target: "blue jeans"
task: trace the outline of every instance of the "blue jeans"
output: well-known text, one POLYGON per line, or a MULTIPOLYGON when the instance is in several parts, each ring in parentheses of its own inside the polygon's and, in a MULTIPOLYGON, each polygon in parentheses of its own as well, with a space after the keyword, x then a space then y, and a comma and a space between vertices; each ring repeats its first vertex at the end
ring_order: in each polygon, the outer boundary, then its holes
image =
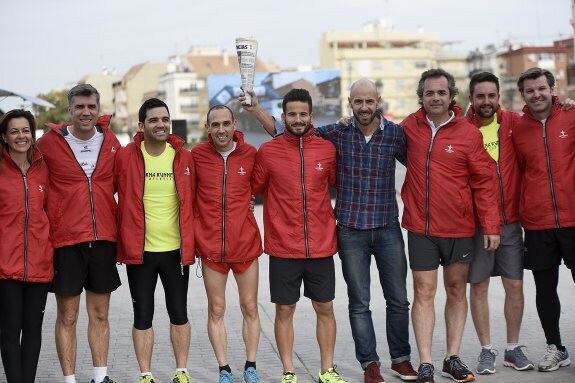
POLYGON ((380 363, 376 348, 376 339, 370 307, 370 272, 371 258, 373 254, 379 273, 379 277, 386 303, 386 334, 392 363, 398 363, 410 359, 411 348, 409 342, 409 305, 406 288, 407 262, 404 243, 399 222, 395 221, 383 228, 360 230, 338 225, 338 244, 344 278, 347 284, 349 317, 355 346, 356 357, 364 369, 371 362, 380 363))

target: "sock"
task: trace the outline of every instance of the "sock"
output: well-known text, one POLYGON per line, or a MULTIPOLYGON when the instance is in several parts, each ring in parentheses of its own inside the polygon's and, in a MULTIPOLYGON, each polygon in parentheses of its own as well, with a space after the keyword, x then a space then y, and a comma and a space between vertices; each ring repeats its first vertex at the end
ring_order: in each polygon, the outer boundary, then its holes
POLYGON ((73 373, 72 375, 64 376, 65 382, 66 383, 76 383, 75 375, 73 373))
POLYGON ((176 375, 179 372, 184 372, 186 374, 188 373, 187 368, 176 368, 176 375))
POLYGON ((151 375, 153 374, 149 371, 147 372, 142 372, 140 376, 143 377, 147 375, 153 376, 151 375))
POLYGON ((246 370, 251 367, 255 369, 256 369, 256 363, 255 361, 253 362, 246 360, 244 368, 244 370, 246 370))
POLYGON ((488 350, 492 350, 493 348, 492 344, 489 344, 485 345, 480 346, 484 349, 488 350))
POLYGON ((228 371, 226 372, 231 373, 231 369, 229 365, 229 364, 224 365, 226 366, 219 366, 219 370, 220 372, 223 371, 228 371))
POLYGON ((566 349, 565 346, 561 345, 557 345, 557 349, 562 352, 565 352, 566 349))
POLYGON ((517 343, 507 343, 506 349, 507 351, 511 351, 520 345, 517 343))
POLYGON ((107 375, 107 366, 103 366, 105 367, 95 367, 93 368, 93 372, 94 382, 98 383, 102 382, 107 375))

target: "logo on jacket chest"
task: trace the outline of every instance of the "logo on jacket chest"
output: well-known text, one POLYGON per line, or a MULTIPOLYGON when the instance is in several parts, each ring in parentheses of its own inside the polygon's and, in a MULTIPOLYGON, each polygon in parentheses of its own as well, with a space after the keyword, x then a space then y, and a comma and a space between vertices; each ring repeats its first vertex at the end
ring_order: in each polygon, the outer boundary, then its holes
POLYGON ((562 138, 563 139, 568 137, 568 135, 563 129, 560 133, 559 138, 562 138))
POLYGON ((42 185, 40 184, 38 187, 39 192, 42 193, 44 192, 44 189, 42 185))
POLYGON ((185 172, 184 170, 184 175, 188 176, 190 175, 190 171, 189 167, 186 167, 185 172))
POLYGON ((316 166, 315 165, 315 170, 322 172, 324 169, 324 168, 321 162, 318 162, 316 166))
POLYGON ((241 176, 243 176, 247 174, 247 173, 243 167, 241 166, 240 165, 239 171, 236 173, 239 174, 241 176))
POLYGON ((455 152, 455 150, 454 150, 452 145, 449 145, 444 149, 446 153, 450 153, 450 154, 455 152))

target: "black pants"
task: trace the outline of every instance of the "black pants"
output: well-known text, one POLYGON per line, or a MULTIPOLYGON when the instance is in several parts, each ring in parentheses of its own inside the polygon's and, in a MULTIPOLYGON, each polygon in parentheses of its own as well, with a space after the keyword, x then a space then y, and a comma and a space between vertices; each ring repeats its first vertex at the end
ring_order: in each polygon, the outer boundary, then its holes
MULTIPOLYGON (((545 334, 547 345, 554 344, 558 347, 562 347, 559 325, 561 306, 557 290, 559 275, 559 265, 551 268, 543 270, 533 270, 533 274, 536 287, 536 306, 540 321, 545 334)), ((573 279, 575 282, 575 269, 571 269, 573 279)))
POLYGON ((8 383, 33 383, 35 379, 41 346, 42 325, 49 286, 49 283, 32 283, 5 279, 0 281, 0 350, 5 373, 8 383))

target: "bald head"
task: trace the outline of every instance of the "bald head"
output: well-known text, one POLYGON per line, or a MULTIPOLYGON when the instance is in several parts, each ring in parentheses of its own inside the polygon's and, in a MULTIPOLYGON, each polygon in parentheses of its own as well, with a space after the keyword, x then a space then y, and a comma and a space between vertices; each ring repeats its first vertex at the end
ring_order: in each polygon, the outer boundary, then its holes
POLYGON ((351 108, 353 112, 355 123, 360 129, 367 128, 372 129, 379 124, 379 120, 376 120, 377 114, 377 109, 380 99, 375 84, 371 81, 367 79, 360 79, 353 84, 350 90, 350 95, 348 99, 351 108))
POLYGON ((379 96, 377 94, 377 89, 375 83, 370 80, 364 78, 359 80, 358 80, 352 84, 350 91, 350 98, 353 99, 355 95, 359 92, 364 93, 372 93, 375 97, 379 96))

